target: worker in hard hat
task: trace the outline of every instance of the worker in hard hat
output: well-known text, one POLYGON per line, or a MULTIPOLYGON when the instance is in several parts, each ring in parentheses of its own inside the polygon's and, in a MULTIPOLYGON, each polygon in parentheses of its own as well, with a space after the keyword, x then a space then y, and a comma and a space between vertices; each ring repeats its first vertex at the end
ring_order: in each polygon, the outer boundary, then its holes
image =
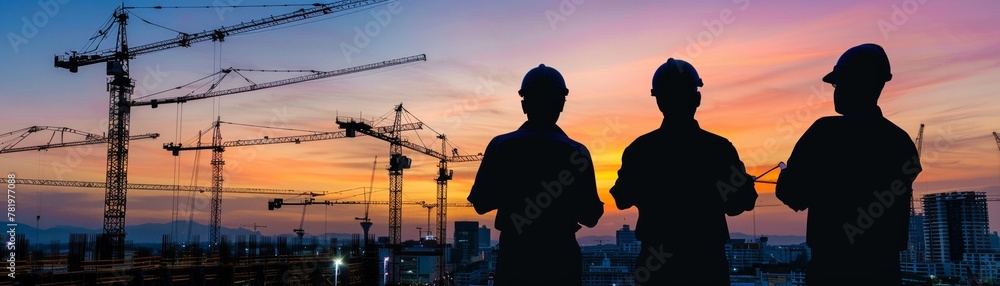
POLYGON ((488 145, 468 198, 480 215, 496 209, 495 228, 500 231, 499 246, 494 284, 499 286, 518 285, 581 285, 582 257, 575 233, 583 226, 594 227, 603 213, 603 204, 598 197, 593 163, 587 147, 569 138, 556 123, 563 109, 568 93, 564 79, 557 70, 544 64, 527 71, 519 91, 522 109, 528 119, 516 131, 494 137, 488 145))
POLYGON ((835 111, 841 115, 819 118, 806 130, 793 149, 786 168, 780 173, 776 187, 776 197, 795 211, 809 210, 807 221, 807 244, 811 249, 811 260, 808 264, 806 278, 808 285, 901 285, 899 253, 908 247, 909 209, 912 196, 912 184, 921 169, 915 145, 906 132, 884 117, 877 101, 886 83, 892 79, 888 57, 881 46, 869 43, 852 47, 842 54, 833 69, 822 80, 833 85, 835 111))
POLYGON ((624 151, 617 180, 610 191, 618 208, 623 210, 636 206, 639 214, 635 232, 637 240, 641 241, 641 251, 636 262, 635 285, 729 285, 730 272, 725 254, 725 245, 730 239, 726 218, 753 209, 757 196, 752 177, 748 175, 732 143, 725 138, 702 129, 694 117, 702 99, 699 90, 703 83, 695 68, 687 61, 671 58, 657 68, 653 76, 651 93, 664 117, 660 128, 636 138, 624 151))

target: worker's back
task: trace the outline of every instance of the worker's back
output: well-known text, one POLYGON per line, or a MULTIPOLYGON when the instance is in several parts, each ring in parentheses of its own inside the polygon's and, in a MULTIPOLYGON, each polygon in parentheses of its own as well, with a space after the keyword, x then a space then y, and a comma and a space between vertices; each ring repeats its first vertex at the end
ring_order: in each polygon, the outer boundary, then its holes
MULTIPOLYGON (((702 245, 718 247, 728 241, 729 235, 725 214, 725 205, 730 199, 747 200, 742 197, 736 197, 737 190, 753 184, 745 173, 734 148, 727 139, 700 129, 692 119, 690 124, 672 124, 639 137, 625 151, 622 162, 636 162, 620 170, 619 180, 611 191, 617 199, 629 196, 639 211, 636 233, 637 239, 644 241, 654 241, 676 247, 687 248, 702 245)), ((754 204, 751 197, 749 204, 754 204)))
POLYGON ((579 222, 593 226, 602 213, 601 205, 595 194, 593 169, 589 153, 583 145, 570 139, 556 126, 534 126, 529 122, 517 131, 498 136, 491 141, 486 160, 478 174, 475 185, 469 199, 480 211, 483 205, 495 205, 497 210, 495 227, 504 234, 521 236, 526 235, 545 236, 552 233, 573 234, 580 228, 579 222))
POLYGON ((909 207, 912 196, 912 181, 920 171, 915 146, 906 133, 879 113, 868 116, 836 116, 821 118, 802 137, 789 160, 788 168, 782 171, 777 188, 777 196, 784 201, 798 200, 807 203, 809 210, 807 228, 807 244, 814 248, 872 250, 888 249, 894 251, 906 249, 909 207))

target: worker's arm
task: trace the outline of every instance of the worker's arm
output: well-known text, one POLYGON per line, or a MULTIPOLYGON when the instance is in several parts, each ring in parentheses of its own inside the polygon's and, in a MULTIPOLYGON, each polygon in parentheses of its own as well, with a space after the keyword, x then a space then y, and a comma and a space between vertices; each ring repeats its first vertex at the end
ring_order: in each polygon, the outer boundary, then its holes
POLYGON ((833 177, 833 174, 827 174, 823 166, 826 159, 824 154, 831 151, 834 146, 828 146, 829 142, 824 142, 823 135, 830 130, 826 127, 828 123, 827 118, 820 118, 806 131, 796 144, 787 162, 787 167, 780 172, 775 189, 777 198, 792 209, 796 211, 801 211, 808 208, 811 200, 811 192, 813 192, 827 180, 833 177))
POLYGON ((487 147, 469 195, 467 199, 474 207, 477 213, 484 214, 497 209, 501 200, 499 196, 504 189, 504 182, 510 178, 504 175, 506 171, 503 165, 505 155, 497 138, 494 138, 487 147))
POLYGON ((581 146, 579 150, 571 155, 571 161, 577 169, 578 178, 576 184, 577 188, 575 188, 577 198, 578 216, 578 222, 583 225, 591 228, 595 226, 604 212, 603 203, 598 196, 596 182, 596 178, 592 160, 589 152, 585 147, 581 146))
POLYGON ((642 182, 638 180, 643 176, 638 173, 640 166, 632 146, 631 145, 623 151, 622 162, 615 185, 609 190, 615 201, 616 207, 621 210, 629 209, 636 204, 639 192, 641 192, 642 182))
POLYGON ((722 196, 724 209, 727 215, 731 216, 735 216, 747 211, 753 210, 758 196, 752 177, 746 173, 746 169, 744 163, 740 160, 736 148, 729 144, 726 149, 726 157, 730 162, 723 178, 717 186, 722 196))

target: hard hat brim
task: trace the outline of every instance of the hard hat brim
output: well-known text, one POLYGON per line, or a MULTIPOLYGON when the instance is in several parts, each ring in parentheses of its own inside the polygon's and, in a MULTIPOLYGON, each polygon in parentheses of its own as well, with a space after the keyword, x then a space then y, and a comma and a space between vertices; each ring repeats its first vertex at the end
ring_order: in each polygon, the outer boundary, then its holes
POLYGON ((836 71, 832 71, 826 75, 822 78, 822 81, 828 83, 836 83, 837 77, 836 71))

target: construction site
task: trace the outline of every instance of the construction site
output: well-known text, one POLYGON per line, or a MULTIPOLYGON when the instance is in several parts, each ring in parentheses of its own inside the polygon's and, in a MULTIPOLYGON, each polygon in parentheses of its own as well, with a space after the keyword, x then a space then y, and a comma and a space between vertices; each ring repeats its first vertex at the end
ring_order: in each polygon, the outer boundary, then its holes
MULTIPOLYGON (((385 9, 395 16, 401 0, 349 0, 304 4, 245 3, 229 0, 202 5, 152 6, 142 2, 122 3, 110 11, 88 11, 86 17, 104 21, 94 35, 61 35, 73 39, 86 39, 83 49, 45 45, 34 46, 54 55, 49 67, 68 77, 87 79, 73 82, 74 97, 100 98, 100 131, 62 124, 18 126, 0 132, 0 154, 45 154, 39 151, 93 148, 104 168, 83 167, 76 173, 56 168, 54 176, 31 176, 44 173, 45 158, 37 159, 38 171, 11 170, 8 177, 9 279, 0 279, 0 286, 11 285, 384 285, 492 285, 498 247, 490 231, 495 213, 471 221, 474 206, 465 198, 476 169, 484 159, 485 135, 468 130, 490 133, 506 124, 457 128, 468 116, 468 101, 462 102, 459 114, 435 109, 444 105, 421 104, 419 96, 388 94, 382 85, 409 85, 388 73, 430 72, 419 69, 437 56, 425 50, 406 51, 405 56, 385 56, 381 47, 364 48, 376 38, 385 39, 399 34, 379 33, 389 25, 375 9, 385 9), (254 65, 275 54, 294 59, 294 53, 280 50, 285 45, 302 49, 321 48, 266 35, 279 35, 310 27, 304 25, 335 18, 344 19, 355 13, 374 17, 367 23, 340 21, 322 28, 348 31, 351 38, 332 54, 343 53, 347 64, 322 70, 313 65, 327 60, 309 59, 289 63, 288 69, 264 68, 269 65, 254 65), (220 99, 251 97, 267 98, 254 108, 294 97, 313 113, 302 116, 309 126, 276 125, 271 111, 248 108, 245 102, 224 102, 220 99), (139 68, 130 62, 149 57, 165 63, 183 59, 193 62, 212 61, 211 74, 202 67, 172 71, 171 85, 183 76, 183 84, 150 90, 147 78, 160 74, 157 62, 139 68), (156 13, 180 13, 171 11, 203 11, 217 16, 222 25, 200 27, 196 30, 159 22, 156 13), (348 87, 352 92, 369 96, 361 99, 351 97, 328 107, 329 101, 311 101, 337 92, 343 87, 324 80, 363 81, 369 85, 348 87), (155 121, 135 114, 159 112, 156 118, 162 120, 164 107, 175 108, 175 120, 163 119, 157 127, 175 124, 174 131, 133 128, 139 120, 155 121), (17 202, 18 208, 31 204, 35 212, 19 212, 14 219, 15 197, 39 190, 50 191, 42 200, 17 202), (271 152, 315 144, 319 141, 332 141, 342 145, 297 153, 271 152), (86 215, 102 217, 100 230, 66 227, 83 220, 86 215), (60 197, 68 192, 80 192, 79 198, 100 193, 101 201, 87 206, 70 205, 87 203, 60 197), (255 9, 262 17, 223 20, 234 9, 255 9), (225 54, 222 49, 223 43, 235 36, 258 35, 264 39, 227 45, 225 54), (282 180, 272 180, 260 174, 278 173, 288 166, 301 167, 295 175, 277 174, 282 180), (290 87, 309 85, 322 92, 285 95, 290 87), (40 222, 52 227, 45 239, 39 238, 40 222), (271 159, 248 164, 250 158, 267 152, 271 159), (134 159, 151 153, 158 158, 155 163, 134 159), (101 214, 83 214, 75 209, 103 209, 101 214), (261 58, 230 58, 230 53, 240 55, 252 54, 261 58), (197 128, 184 128, 184 122, 198 120, 197 128), (248 68, 223 66, 223 53, 227 61, 248 68), (155 144, 155 150, 136 148, 138 144, 155 144), (130 151, 133 165, 142 165, 142 171, 130 170, 130 151), (168 57, 152 57, 163 51, 175 51, 168 57), (454 124, 447 130, 440 126, 443 120, 454 124), (320 164, 327 169, 301 171, 320 164), (295 178, 315 179, 297 185, 295 178), (235 170, 247 171, 238 181, 235 170), (140 228, 135 222, 156 222, 140 228), (184 117, 184 105, 194 110, 184 117), (44 212, 59 209, 58 216, 44 212), (337 227, 328 229, 332 217, 337 227), (467 150, 458 145, 476 146, 467 150), (211 107, 211 116, 203 111, 211 107), (210 48, 212 56, 203 55, 210 48), (349 169, 351 174, 337 173, 349 169), (80 177, 105 179, 84 180, 80 177), (267 216, 267 221, 255 220, 267 216)), ((933 225, 942 236, 953 230, 945 223, 934 224, 929 219, 945 213, 943 205, 961 201, 976 205, 976 225, 985 231, 978 238, 986 251, 968 257, 969 263, 946 270, 972 277, 1000 273, 1000 269, 982 265, 1000 265, 1000 235, 995 246, 990 245, 987 203, 1000 201, 1000 197, 990 190, 928 196, 924 185, 914 184, 909 207, 909 245, 899 256, 915 285, 928 285, 942 267, 928 258, 931 240, 926 229, 933 225)), ((601 226, 623 227, 613 236, 590 235, 586 238, 595 241, 582 268, 595 282, 587 285, 631 285, 640 247, 630 226, 639 212, 625 214, 603 196, 605 210, 620 211, 614 218, 623 220, 601 226), (631 234, 630 242, 619 241, 631 234)), ((733 233, 743 231, 751 238, 734 247, 741 253, 751 253, 762 262, 768 235, 758 231, 758 216, 780 217, 779 222, 760 228, 798 231, 802 229, 780 227, 806 220, 804 212, 795 214, 770 193, 753 204, 756 208, 729 222, 733 233)), ((596 123, 611 125, 610 116, 574 126, 585 139, 596 139, 585 142, 603 161, 593 165, 618 170, 626 144, 618 144, 637 132, 611 134, 615 127, 600 126, 598 131, 592 130, 596 123)), ((777 146, 791 150, 795 140, 775 141, 775 136, 763 140, 764 151, 742 156, 749 164, 740 167, 759 176, 749 176, 751 184, 766 184, 769 193, 777 182, 772 176, 787 167, 777 146)), ((790 120, 815 108, 810 97, 804 106, 785 114, 785 121, 752 124, 789 133, 788 137, 805 131, 804 119, 790 120)), ((804 285, 804 269, 782 269, 796 283, 776 284, 759 283, 767 275, 748 259, 738 276, 752 285, 804 285)), ((579 4, 567 13, 565 7, 578 1, 564 1, 543 13, 553 34, 573 29, 564 27, 579 4)), ((503 113, 480 105, 497 99, 481 97, 480 90, 496 91, 492 71, 488 77, 480 77, 473 91, 477 113, 503 113)), ((919 163, 926 162, 924 126, 921 122, 914 138, 919 163)), ((933 138, 932 161, 959 148, 950 146, 939 147, 950 138, 933 138)), ((597 174, 599 184, 614 184, 613 171, 603 170, 597 174)), ((709 48, 698 43, 715 28, 704 21, 708 31, 697 34, 698 54, 709 48)), ((809 257, 808 250, 804 241, 786 253, 809 257)), ((34 158, 19 157, 18 167, 34 164, 34 158)), ((993 132, 989 138, 1000 150, 1000 133, 993 132)), ((424 48, 421 36, 405 35, 417 39, 412 49, 424 48)), ((713 98, 704 105, 721 106, 724 100, 713 98)), ((196 24, 197 17, 184 15, 176 17, 196 24)), ((521 80, 505 78, 501 67, 497 77, 512 83, 521 80)), ((976 129, 975 139, 980 144, 985 133, 976 129)), ((952 187, 946 184, 937 184, 934 191, 952 187)), ((54 107, 63 103, 57 101, 41 104, 54 107)), ((596 115, 573 117, 580 122, 596 115)), ((605 90, 591 88, 583 92, 599 93, 605 90)), ((819 100, 832 107, 833 98, 819 100)), ((743 135, 754 132, 741 130, 731 133, 743 135)), ((906 122, 909 128, 917 127, 913 120, 906 122)), ((595 98, 593 105, 608 104, 595 98)), ((459 61, 442 55, 451 64, 459 61)), ((397 46, 395 52, 412 48, 397 46)), ((36 116, 47 121, 48 113, 36 116)), ((994 183, 982 178, 983 186, 994 183)), ((584 22, 584 15, 572 20, 584 22)), ((594 75, 583 72, 580 78, 594 75)), ((750 128, 749 122, 738 128, 750 128)))
MULTIPOLYGON (((184 86, 208 87, 179 96, 146 99, 164 92, 135 97, 136 78, 130 71, 129 61, 146 54, 176 48, 186 48, 204 42, 224 42, 227 37, 256 32, 266 32, 320 18, 348 14, 391 2, 384 0, 348 0, 324 4, 312 4, 290 12, 259 19, 245 19, 240 24, 192 33, 178 32, 177 37, 136 45, 130 42, 127 28, 137 20, 159 26, 132 13, 132 9, 200 8, 196 7, 132 7, 121 4, 88 44, 92 49, 80 52, 72 51, 54 58, 54 66, 72 72, 96 72, 83 67, 106 66, 108 101, 107 133, 95 134, 66 127, 32 126, 0 135, 4 143, 1 153, 8 153, 90 145, 107 145, 106 182, 91 182, 18 177, 10 183, 22 186, 43 186, 104 189, 103 233, 97 234, 71 234, 66 244, 52 244, 50 249, 40 249, 24 234, 11 235, 16 279, 5 280, 1 285, 412 285, 447 284, 450 265, 446 265, 448 208, 472 206, 467 203, 448 203, 448 182, 454 175, 448 164, 481 161, 482 152, 466 153, 454 146, 448 137, 428 127, 400 103, 386 103, 388 111, 380 117, 335 116, 340 130, 322 131, 280 128, 284 130, 303 131, 306 135, 223 140, 221 127, 237 125, 272 128, 224 121, 220 117, 187 142, 163 143, 164 154, 179 156, 182 151, 193 151, 197 163, 201 150, 211 151, 211 184, 207 186, 172 184, 143 184, 129 180, 129 141, 160 138, 158 133, 137 134, 131 131, 131 113, 142 108, 155 108, 294 84, 394 67, 403 67, 428 60, 421 54, 328 71, 306 70, 265 70, 226 68, 184 86), (388 155, 374 157, 370 186, 338 191, 319 191, 224 187, 225 150, 238 147, 352 138, 371 137, 365 144, 389 143, 388 155), (301 206, 301 218, 293 230, 297 237, 247 235, 223 236, 223 198, 227 193, 261 196, 259 209, 271 211, 287 210, 289 206, 301 206), (170 234, 164 234, 158 246, 133 244, 126 230, 126 206, 130 192, 163 191, 176 193, 172 221, 188 221, 186 232, 176 222, 170 234), (342 205, 364 205, 364 214, 356 218, 362 231, 349 239, 307 236, 303 226, 308 205, 342 205), (412 159, 404 155, 404 150, 436 160, 436 199, 432 202, 403 200, 403 172, 411 167, 412 159), (192 216, 184 219, 176 201, 185 199, 180 193, 211 193, 209 234, 205 239, 191 231, 192 216), (426 236, 422 230, 420 241, 404 241, 401 237, 402 209, 405 204, 427 210, 426 236), (377 238, 368 231, 376 224, 369 216, 370 205, 388 206, 388 220, 376 223, 387 229, 388 236, 377 238), (407 259, 414 257, 433 258, 433 275, 407 275, 407 259), (249 72, 303 73, 307 75, 257 83, 242 75, 249 72), (435 133, 434 143, 410 142, 405 132, 427 129, 435 133), (374 183, 379 168, 388 171, 388 189, 375 189, 374 183), (362 200, 317 200, 321 195, 360 195, 362 200), (48 143, 38 145, 18 144, 33 135, 37 137, 49 136, 48 143), (227 77, 244 79, 247 84, 230 88, 220 88, 227 77), (387 190, 389 200, 373 200, 374 194, 387 190), (112 48, 99 49, 105 37, 114 43, 112 48)), ((254 5, 276 10, 289 5, 254 5)), ((266 228, 255 223, 244 227, 266 228)))

